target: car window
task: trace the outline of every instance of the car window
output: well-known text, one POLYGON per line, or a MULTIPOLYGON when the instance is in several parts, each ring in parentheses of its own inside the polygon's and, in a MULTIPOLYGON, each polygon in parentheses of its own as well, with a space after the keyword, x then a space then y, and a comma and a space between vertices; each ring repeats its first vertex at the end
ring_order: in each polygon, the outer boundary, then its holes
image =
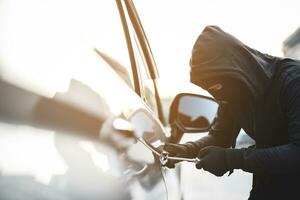
POLYGON ((144 55, 138 42, 137 41, 136 37, 134 34, 135 40, 134 50, 135 52, 136 58, 139 72, 141 83, 142 93, 144 101, 150 106, 155 113, 157 113, 157 107, 155 98, 154 94, 155 94, 153 82, 149 74, 148 67, 145 60, 144 55))
POLYGON ((149 105, 156 114, 158 113, 156 100, 155 99, 155 94, 154 85, 152 80, 150 76, 149 69, 146 61, 145 56, 135 31, 132 23, 128 16, 128 13, 126 13, 129 30, 131 37, 135 59, 138 69, 139 80, 141 85, 141 96, 144 101, 149 105))

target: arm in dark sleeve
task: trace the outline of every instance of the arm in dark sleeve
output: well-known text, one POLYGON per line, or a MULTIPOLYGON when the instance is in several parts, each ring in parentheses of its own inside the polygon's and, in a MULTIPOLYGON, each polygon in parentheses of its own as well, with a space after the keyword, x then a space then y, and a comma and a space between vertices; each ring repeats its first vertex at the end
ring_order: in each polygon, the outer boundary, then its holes
POLYGON ((300 78, 299 80, 295 80, 284 88, 282 93, 281 104, 283 105, 286 116, 287 117, 288 125, 289 143, 285 145, 262 149, 243 149, 239 150, 233 149, 228 149, 226 154, 229 159, 229 163, 233 166, 230 168, 241 168, 245 171, 256 173, 278 173, 299 172, 300 162, 300 78))
POLYGON ((209 132, 209 134, 194 142, 189 142, 189 144, 193 146, 193 149, 197 149, 198 150, 204 147, 214 145, 212 146, 217 146, 224 147, 224 148, 233 146, 235 143, 236 138, 239 133, 240 129, 240 128, 237 124, 235 119, 234 121, 234 116, 231 112, 228 107, 228 104, 220 104, 217 115, 215 119, 215 123, 214 124, 209 132))

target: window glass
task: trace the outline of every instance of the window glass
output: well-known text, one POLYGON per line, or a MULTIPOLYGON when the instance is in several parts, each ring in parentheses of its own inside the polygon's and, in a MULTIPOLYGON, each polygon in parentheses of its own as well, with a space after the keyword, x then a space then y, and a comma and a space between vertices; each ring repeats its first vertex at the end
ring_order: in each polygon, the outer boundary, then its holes
POLYGON ((127 18, 127 22, 128 24, 132 42, 133 46, 134 53, 138 69, 141 87, 141 94, 143 99, 147 104, 147 105, 151 107, 153 111, 157 114, 157 106, 155 98, 155 92, 153 82, 151 79, 149 72, 148 66, 142 49, 140 43, 136 34, 134 30, 134 28, 128 16, 128 13, 126 13, 127 18))

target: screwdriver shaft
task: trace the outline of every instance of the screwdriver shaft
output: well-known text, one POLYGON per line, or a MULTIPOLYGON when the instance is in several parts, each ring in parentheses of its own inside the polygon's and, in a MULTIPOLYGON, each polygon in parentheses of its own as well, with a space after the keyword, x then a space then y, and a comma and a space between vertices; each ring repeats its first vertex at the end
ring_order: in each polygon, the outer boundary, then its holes
POLYGON ((191 158, 177 157, 172 157, 168 156, 168 158, 167 156, 168 160, 172 160, 183 161, 192 162, 196 163, 200 161, 200 159, 198 158, 191 158))

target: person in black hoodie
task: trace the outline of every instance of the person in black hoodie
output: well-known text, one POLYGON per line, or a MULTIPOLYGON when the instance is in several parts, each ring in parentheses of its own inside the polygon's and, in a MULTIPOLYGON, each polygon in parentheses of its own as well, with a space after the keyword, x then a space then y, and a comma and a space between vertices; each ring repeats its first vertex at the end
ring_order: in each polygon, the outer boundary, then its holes
MULTIPOLYGON (((190 81, 208 91, 213 97, 221 102, 218 111, 215 122, 208 135, 196 141, 183 144, 166 144, 163 148, 173 156, 197 157, 201 160, 195 165, 199 169, 203 169, 212 173, 217 176, 222 176, 227 172, 236 169, 241 169, 247 172, 253 173, 253 182, 249 200, 284 199, 300 199, 300 75, 300 62, 292 59, 275 57, 262 53, 247 46, 233 36, 225 32, 216 26, 207 26, 196 40, 190 61, 190 81), (255 141, 255 148, 234 149, 236 139, 241 128, 255 141)), ((166 166, 174 167, 174 162, 169 161, 166 166)))

